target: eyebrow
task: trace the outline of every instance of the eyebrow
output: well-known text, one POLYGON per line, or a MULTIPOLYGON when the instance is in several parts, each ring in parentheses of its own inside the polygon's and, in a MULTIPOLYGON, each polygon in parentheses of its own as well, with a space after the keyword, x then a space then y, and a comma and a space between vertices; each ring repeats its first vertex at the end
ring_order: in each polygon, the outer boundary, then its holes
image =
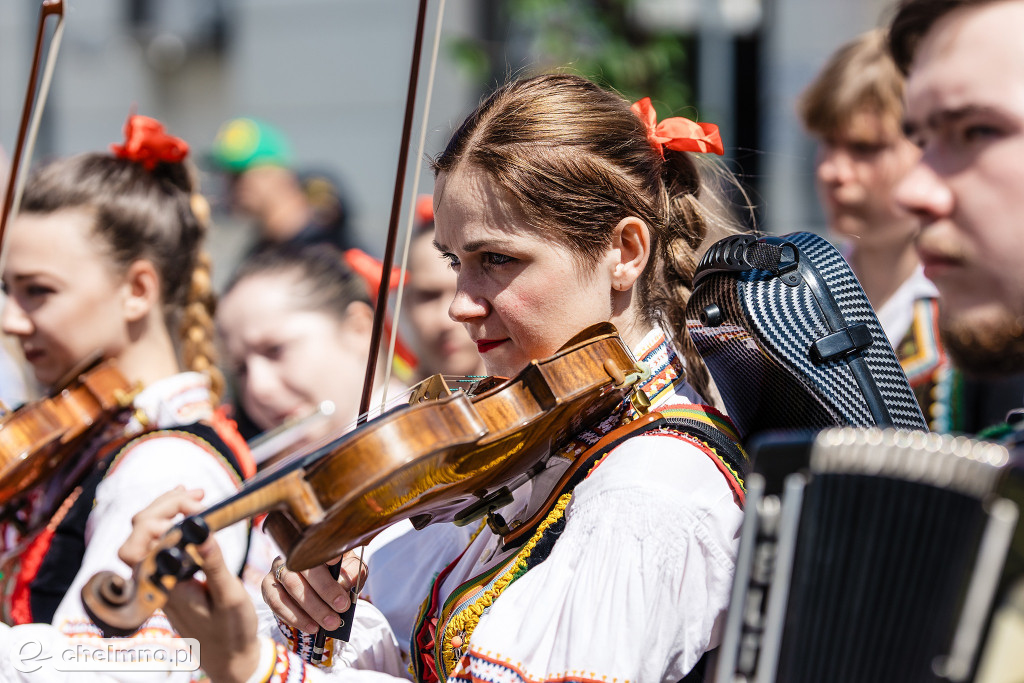
POLYGON ((6 277, 2 279, 9 280, 16 283, 32 280, 41 277, 53 277, 53 274, 40 271, 32 271, 32 272, 16 274, 8 278, 6 277))
MULTIPOLYGON (((492 250, 496 249, 501 250, 505 248, 504 244, 499 240, 487 239, 475 240, 462 245, 462 252, 471 253, 488 249, 492 250)), ((439 252, 446 253, 451 250, 445 245, 441 244, 435 240, 433 243, 434 246, 439 252)))

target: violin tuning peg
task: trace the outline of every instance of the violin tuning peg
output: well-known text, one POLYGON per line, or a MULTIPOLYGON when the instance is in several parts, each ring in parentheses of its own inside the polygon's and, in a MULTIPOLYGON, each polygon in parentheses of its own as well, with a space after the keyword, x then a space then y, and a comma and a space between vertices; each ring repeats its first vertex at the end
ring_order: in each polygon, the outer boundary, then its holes
POLYGON ((186 557, 183 551, 176 547, 172 547, 163 549, 157 553, 155 560, 156 566, 156 572, 158 576, 177 576, 182 569, 186 557))
POLYGON ((198 516, 193 516, 185 519, 181 522, 180 527, 183 543, 191 545, 198 545, 206 541, 210 533, 209 527, 204 519, 198 516))

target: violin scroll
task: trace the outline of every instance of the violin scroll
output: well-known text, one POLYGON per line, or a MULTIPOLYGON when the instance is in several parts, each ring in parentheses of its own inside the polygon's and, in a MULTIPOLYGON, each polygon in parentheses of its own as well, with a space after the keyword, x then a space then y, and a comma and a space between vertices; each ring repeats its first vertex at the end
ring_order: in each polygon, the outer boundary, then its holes
POLYGON ((111 571, 100 572, 91 577, 81 591, 85 611, 106 637, 124 637, 134 634, 152 614, 166 603, 168 593, 181 581, 193 576, 202 566, 195 548, 209 537, 210 529, 202 517, 192 515, 168 531, 160 541, 158 549, 150 553, 135 569, 132 577, 127 579, 111 571))

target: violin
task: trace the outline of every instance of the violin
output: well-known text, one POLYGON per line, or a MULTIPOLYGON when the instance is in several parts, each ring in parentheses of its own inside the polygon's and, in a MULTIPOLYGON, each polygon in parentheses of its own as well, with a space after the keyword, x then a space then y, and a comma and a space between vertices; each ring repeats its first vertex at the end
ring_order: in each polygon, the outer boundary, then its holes
POLYGON ((392 524, 411 517, 418 528, 441 521, 469 521, 505 504, 511 491, 542 467, 549 454, 605 416, 630 395, 646 375, 610 323, 599 323, 581 332, 552 357, 534 361, 513 378, 473 396, 461 390, 437 397, 421 396, 421 403, 396 408, 326 445, 296 457, 249 480, 239 493, 174 526, 126 580, 110 571, 95 574, 82 589, 83 602, 90 617, 109 636, 132 634, 163 603, 175 585, 201 568, 195 549, 210 533, 270 510, 265 528, 284 551, 288 568, 298 571, 323 563, 365 542, 392 524))
POLYGON ((59 382, 61 388, 52 395, 22 406, 4 416, 0 424, 0 506, 6 506, 37 484, 51 476, 68 455, 77 451, 85 439, 111 420, 117 413, 131 405, 136 391, 110 361, 94 362, 84 370, 73 372, 69 382, 59 382))

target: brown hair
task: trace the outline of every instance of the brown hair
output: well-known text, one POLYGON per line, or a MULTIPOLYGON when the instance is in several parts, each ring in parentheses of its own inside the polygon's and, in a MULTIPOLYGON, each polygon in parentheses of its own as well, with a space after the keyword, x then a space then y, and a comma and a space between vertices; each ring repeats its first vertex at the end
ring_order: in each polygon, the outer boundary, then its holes
POLYGON ((219 399, 225 380, 216 365, 212 318, 214 299, 211 283, 209 257, 201 250, 209 216, 198 217, 193 209, 201 206, 194 191, 193 171, 183 163, 160 162, 150 171, 140 163, 99 153, 90 153, 52 162, 36 172, 26 187, 21 209, 24 213, 48 213, 71 208, 86 208, 95 215, 94 233, 102 239, 113 264, 125 269, 134 261, 144 259, 153 263, 159 275, 164 319, 168 329, 178 331, 180 350, 186 368, 208 374, 215 399, 219 399))
POLYGON ((801 96, 798 107, 800 116, 806 129, 815 135, 828 140, 850 125, 852 116, 867 110, 877 114, 892 133, 900 132, 903 109, 903 78, 886 49, 886 35, 880 28, 867 32, 840 47, 829 59, 821 71, 801 96))
POLYGON ((708 374, 686 334, 685 313, 697 260, 696 253, 712 223, 724 224, 730 232, 736 231, 720 199, 704 179, 698 166, 703 163, 696 155, 665 149, 664 159, 650 146, 645 125, 631 110, 629 102, 581 77, 564 74, 550 74, 510 82, 486 98, 459 128, 433 164, 435 173, 450 173, 461 164, 471 164, 485 170, 494 182, 516 200, 530 224, 577 255, 577 265, 586 270, 610 246, 613 227, 623 218, 636 215, 650 227, 653 256, 637 285, 638 301, 647 323, 662 322, 681 344, 687 361, 689 381, 705 396, 708 374))
POLYGON ((349 304, 356 301, 372 305, 365 283, 345 262, 341 250, 326 244, 292 246, 287 244, 257 252, 246 260, 233 275, 225 293, 229 292, 242 281, 253 276, 265 274, 286 274, 293 275, 298 286, 303 310, 327 313, 340 320, 345 317, 349 304))
POLYGON ((909 73, 919 42, 931 29, 936 22, 948 13, 961 8, 984 5, 998 0, 902 0, 890 25, 888 39, 888 47, 898 69, 905 75, 909 73))

